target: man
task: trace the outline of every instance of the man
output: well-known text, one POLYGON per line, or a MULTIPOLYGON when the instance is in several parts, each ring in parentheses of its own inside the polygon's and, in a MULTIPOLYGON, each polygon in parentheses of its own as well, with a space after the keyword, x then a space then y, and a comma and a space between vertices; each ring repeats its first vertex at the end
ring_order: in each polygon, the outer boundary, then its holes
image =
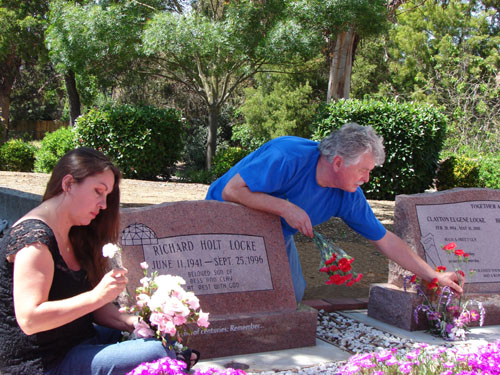
POLYGON ((319 143, 298 137, 281 137, 270 141, 243 159, 210 186, 206 199, 224 201, 230 201, 280 216, 295 294, 297 302, 302 300, 305 289, 305 282, 293 236, 298 231, 309 237, 313 237, 313 226, 324 222, 333 217, 340 217, 351 228, 371 241, 381 252, 400 265, 426 280, 437 278, 441 286, 449 286, 458 292, 462 293, 456 274, 452 272, 438 273, 414 252, 407 244, 394 234, 386 229, 374 215, 360 187, 364 183, 369 181, 370 173, 375 166, 383 164, 385 155, 382 138, 377 135, 371 126, 364 127, 354 123, 345 125, 319 143))

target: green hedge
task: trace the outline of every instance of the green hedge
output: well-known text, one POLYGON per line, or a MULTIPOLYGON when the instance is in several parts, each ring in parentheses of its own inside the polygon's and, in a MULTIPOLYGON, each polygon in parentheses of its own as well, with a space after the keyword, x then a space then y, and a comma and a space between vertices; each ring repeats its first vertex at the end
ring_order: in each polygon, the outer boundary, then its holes
POLYGON ((34 164, 36 148, 32 145, 19 139, 11 139, 3 144, 0 148, 0 169, 7 171, 32 172, 34 164))
POLYGON ((444 140, 447 121, 446 116, 433 106, 408 102, 404 103, 392 101, 356 100, 341 100, 332 103, 322 110, 313 139, 321 140, 334 130, 349 122, 356 122, 362 125, 371 125, 379 135, 383 136, 386 154, 386 160, 383 166, 375 168, 371 174, 370 182, 362 186, 363 190, 369 199, 392 199, 399 194, 410 194, 423 192, 433 185, 440 153, 444 140))
POLYGON ((462 156, 458 156, 454 155, 449 157, 441 162, 437 173, 436 188, 441 191, 458 187, 466 188, 475 187, 496 189, 500 189, 500 156, 479 156, 476 158, 470 158, 462 156))
POLYGON ((72 128, 62 127, 54 131, 45 135, 41 142, 40 148, 36 151, 35 156, 36 158, 34 166, 35 172, 47 173, 51 173, 56 164, 62 156, 63 156, 69 151, 75 148, 77 144, 76 141, 75 134, 72 128))
POLYGON ((159 178, 166 179, 171 175, 175 162, 179 160, 181 151, 183 147, 182 136, 182 123, 180 113, 173 109, 161 109, 149 106, 140 106, 123 105, 119 106, 108 106, 101 109, 93 109, 76 120, 76 135, 79 144, 100 150, 113 159, 126 178, 152 180, 159 178))

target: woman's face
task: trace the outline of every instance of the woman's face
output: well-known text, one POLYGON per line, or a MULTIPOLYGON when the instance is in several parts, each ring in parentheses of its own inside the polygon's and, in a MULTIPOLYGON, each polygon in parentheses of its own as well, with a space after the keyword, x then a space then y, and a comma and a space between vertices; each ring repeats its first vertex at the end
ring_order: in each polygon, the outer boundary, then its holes
POLYGON ((71 203, 70 214, 73 225, 87 225, 99 214, 100 210, 106 209, 106 200, 108 195, 113 189, 115 180, 113 172, 110 169, 105 171, 88 177, 79 183, 74 182, 70 184, 67 192, 72 199, 71 203))

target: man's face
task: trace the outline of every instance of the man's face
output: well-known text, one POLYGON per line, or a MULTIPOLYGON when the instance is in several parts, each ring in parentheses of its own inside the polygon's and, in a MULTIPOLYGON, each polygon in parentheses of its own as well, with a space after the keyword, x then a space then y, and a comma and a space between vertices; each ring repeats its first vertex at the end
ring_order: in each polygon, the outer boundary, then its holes
POLYGON ((345 165, 343 158, 336 156, 333 161, 333 167, 335 175, 335 183, 336 187, 349 192, 354 192, 361 185, 369 181, 370 173, 375 166, 374 158, 372 152, 367 152, 362 155, 357 163, 348 165, 345 165))

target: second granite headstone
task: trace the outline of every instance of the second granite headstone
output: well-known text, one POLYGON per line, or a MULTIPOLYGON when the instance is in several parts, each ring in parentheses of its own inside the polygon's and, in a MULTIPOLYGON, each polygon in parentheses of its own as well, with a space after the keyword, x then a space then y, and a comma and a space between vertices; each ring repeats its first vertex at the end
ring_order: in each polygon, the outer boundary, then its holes
MULTIPOLYGON (((465 289, 467 299, 472 299, 482 302, 486 310, 485 325, 500 324, 500 253, 500 190, 474 188, 468 189, 458 188, 441 192, 396 196, 393 231, 409 244, 415 252, 433 267, 443 265, 449 270, 455 270, 457 261, 455 257, 447 257, 441 246, 454 241, 459 248, 470 254, 470 259, 466 265, 475 272, 474 277, 468 277, 465 289)), ((367 315, 407 330, 417 330, 425 327, 422 321, 416 323, 413 314, 414 309, 421 301, 417 294, 403 291, 404 277, 411 274, 391 261, 389 269, 388 283, 371 285, 367 315)))
POLYGON ((188 345, 201 351, 203 358, 210 358, 315 345, 316 311, 295 301, 280 222, 278 217, 231 203, 211 201, 192 201, 169 203, 138 208, 121 209, 121 227, 122 263, 128 269, 129 286, 128 293, 132 296, 143 274, 139 264, 145 260, 153 272, 182 276, 186 282, 185 289, 192 291, 199 297, 202 310, 210 313, 210 326, 206 331, 195 329, 188 345))

